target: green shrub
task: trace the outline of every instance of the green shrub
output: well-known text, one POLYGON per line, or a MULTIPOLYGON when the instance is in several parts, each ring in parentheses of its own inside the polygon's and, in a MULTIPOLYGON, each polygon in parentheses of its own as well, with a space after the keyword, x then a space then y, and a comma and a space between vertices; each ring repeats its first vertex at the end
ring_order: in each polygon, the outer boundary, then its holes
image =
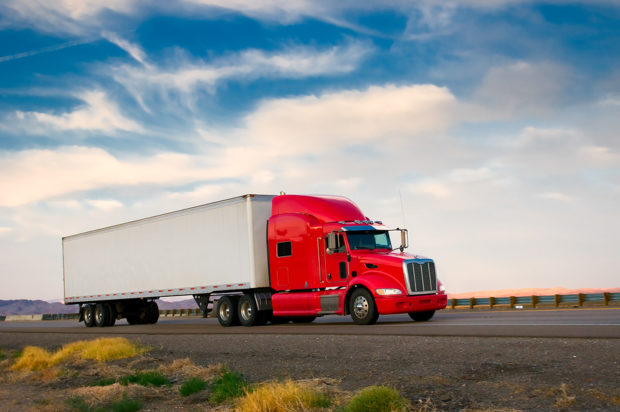
POLYGON ((6 355, 4 351, 0 348, 0 361, 4 360, 6 357, 6 355))
POLYGON ((115 402, 110 405, 108 409, 104 409, 104 411, 117 412, 135 412, 139 411, 142 407, 142 402, 136 399, 132 399, 125 396, 124 395, 122 400, 115 402))
POLYGON ((344 412, 362 412, 369 411, 382 412, 403 411, 407 409, 407 401, 395 389, 383 386, 371 386, 360 391, 357 395, 353 397, 349 404, 344 407, 344 412))
POLYGON ((247 381, 243 375, 237 372, 233 372, 223 369, 221 376, 217 378, 213 381, 212 392, 210 400, 215 403, 220 403, 243 395, 248 385, 247 381))
POLYGON ((69 410, 79 412, 138 412, 142 407, 142 402, 138 400, 129 398, 124 394, 122 399, 103 406, 89 406, 87 402, 83 398, 75 396, 67 399, 66 403, 69 409, 69 410))
POLYGON ((92 383, 91 386, 108 386, 113 384, 117 381, 116 380, 115 378, 104 378, 102 379, 92 383))
POLYGON ((133 383, 144 386, 148 386, 148 385, 160 387, 165 385, 167 386, 172 384, 169 378, 156 371, 145 371, 143 372, 137 372, 131 375, 124 376, 119 379, 119 383, 122 385, 128 385, 129 383, 133 383))
POLYGON ((203 390, 207 387, 207 382, 200 378, 196 377, 192 377, 181 385, 179 389, 180 394, 185 397, 203 390))

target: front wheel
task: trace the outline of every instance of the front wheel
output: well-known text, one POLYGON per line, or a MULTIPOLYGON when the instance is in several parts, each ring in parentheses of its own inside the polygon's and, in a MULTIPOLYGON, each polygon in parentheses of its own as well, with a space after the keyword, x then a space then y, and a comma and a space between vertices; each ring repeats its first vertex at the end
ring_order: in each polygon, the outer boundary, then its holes
POLYGON ((410 312, 408 313, 411 318, 415 321, 426 321, 430 320, 433 316, 435 312, 434 310, 430 310, 432 311, 416 312, 410 312))
POLYGON ((351 295, 349 307, 351 316, 354 322, 359 325, 367 325, 376 323, 379 315, 374 299, 370 293, 365 289, 359 288, 351 295))

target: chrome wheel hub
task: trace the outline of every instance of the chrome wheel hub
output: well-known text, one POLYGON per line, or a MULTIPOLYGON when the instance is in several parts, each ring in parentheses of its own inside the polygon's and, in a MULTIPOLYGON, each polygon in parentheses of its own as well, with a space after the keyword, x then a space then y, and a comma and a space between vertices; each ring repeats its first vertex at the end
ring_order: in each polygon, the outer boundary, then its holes
POLYGON ((359 296, 355 299, 354 304, 354 310, 356 317, 360 318, 361 319, 365 318, 368 314, 369 306, 367 299, 363 296, 359 296))
POLYGON ((231 313, 231 309, 229 304, 227 303, 220 303, 219 310, 219 315, 222 320, 226 320, 230 319, 231 313))
POLYGON ((240 309, 240 313, 243 318, 243 319, 247 320, 251 319, 252 315, 252 308, 249 302, 243 302, 240 309))

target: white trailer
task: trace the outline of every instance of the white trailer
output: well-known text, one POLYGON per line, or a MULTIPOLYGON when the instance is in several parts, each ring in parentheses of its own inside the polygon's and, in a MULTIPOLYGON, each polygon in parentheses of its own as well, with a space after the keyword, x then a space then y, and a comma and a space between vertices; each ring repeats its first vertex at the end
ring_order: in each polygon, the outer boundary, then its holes
POLYGON ((234 198, 69 236, 62 238, 64 295, 64 304, 80 304, 80 318, 89 326, 112 326, 116 319, 127 318, 129 323, 156 323, 159 313, 155 299, 165 296, 193 295, 206 316, 210 293, 228 292, 269 287, 268 260, 266 243, 267 221, 271 213, 271 195, 245 195, 234 198))

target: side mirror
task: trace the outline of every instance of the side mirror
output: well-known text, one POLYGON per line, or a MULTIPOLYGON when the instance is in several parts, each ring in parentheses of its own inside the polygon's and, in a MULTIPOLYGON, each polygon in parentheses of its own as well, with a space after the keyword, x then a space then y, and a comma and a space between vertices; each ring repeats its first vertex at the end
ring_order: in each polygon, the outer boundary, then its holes
POLYGON ((401 229, 401 245, 399 249, 401 250, 401 252, 406 248, 410 247, 409 246, 408 241, 408 233, 407 229, 401 229))
POLYGON ((337 248, 337 240, 336 233, 332 232, 327 235, 327 253, 332 255, 337 248))

